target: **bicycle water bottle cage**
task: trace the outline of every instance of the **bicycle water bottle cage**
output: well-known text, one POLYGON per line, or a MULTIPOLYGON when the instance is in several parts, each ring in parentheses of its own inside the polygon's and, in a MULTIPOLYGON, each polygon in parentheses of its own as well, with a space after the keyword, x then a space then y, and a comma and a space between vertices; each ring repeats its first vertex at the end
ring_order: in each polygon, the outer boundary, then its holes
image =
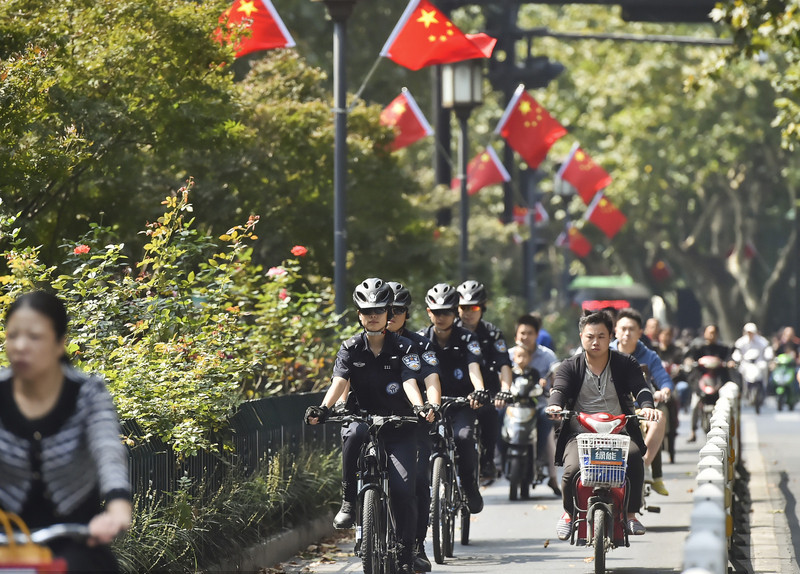
POLYGON ((596 433, 618 434, 624 429, 626 421, 626 414, 614 416, 603 412, 591 414, 587 413, 579 413, 578 418, 581 425, 590 431, 596 433))

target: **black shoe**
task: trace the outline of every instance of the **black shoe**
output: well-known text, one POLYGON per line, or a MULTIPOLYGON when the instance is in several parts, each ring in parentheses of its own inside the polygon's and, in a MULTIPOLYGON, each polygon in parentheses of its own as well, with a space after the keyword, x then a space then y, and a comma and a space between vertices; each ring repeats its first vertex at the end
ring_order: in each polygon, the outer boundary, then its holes
POLYGON ((471 481, 464 485, 464 492, 467 499, 467 505, 471 514, 477 514, 481 512, 484 505, 482 497, 477 482, 471 481))
POLYGON ((426 554, 423 542, 418 542, 415 546, 414 571, 418 573, 430 572, 432 567, 431 563, 426 554))
POLYGON ((498 475, 497 474, 497 470, 493 461, 488 460, 481 463, 481 479, 496 479, 498 475))
POLYGON ((553 477, 551 477, 548 482, 548 485, 552 490, 555 495, 560 497, 562 494, 560 487, 559 489, 558 481, 553 477))
POLYGON ((400 567, 399 573, 402 574, 415 574, 415 570, 413 566, 409 564, 405 564, 400 567))
POLYGON ((354 527, 354 511, 353 504, 345 500, 342 504, 341 508, 334 518, 333 524, 335 529, 349 529, 354 527))

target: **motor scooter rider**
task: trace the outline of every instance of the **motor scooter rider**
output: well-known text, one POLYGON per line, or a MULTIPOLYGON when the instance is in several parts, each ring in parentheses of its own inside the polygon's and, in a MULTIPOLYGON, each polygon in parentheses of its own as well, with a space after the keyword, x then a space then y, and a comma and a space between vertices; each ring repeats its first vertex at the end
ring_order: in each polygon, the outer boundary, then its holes
POLYGON ((455 411, 451 422, 458 455, 458 471, 471 515, 483 510, 483 501, 475 474, 479 464, 476 447, 475 416, 474 410, 489 402, 490 396, 484 387, 480 366, 482 357, 479 341, 473 333, 454 324, 460 295, 454 287, 446 283, 438 283, 428 290, 425 300, 431 325, 418 332, 433 343, 439 363, 442 396, 469 397, 471 407, 455 411))
MULTIPOLYGON (((417 351, 420 355, 422 370, 418 379, 420 390, 427 397, 427 401, 438 411, 441 404, 441 386, 439 376, 439 362, 431 341, 419 334, 408 329, 407 321, 412 299, 410 292, 404 285, 398 282, 388 281, 394 295, 391 317, 388 323, 387 329, 409 339, 417 345, 417 351)), ((431 498, 430 487, 430 459, 432 447, 430 431, 433 427, 429 424, 419 424, 417 430, 418 449, 416 490, 417 504, 417 526, 414 553, 414 567, 417 572, 431 572, 431 563, 426 554, 424 544, 429 524, 429 511, 431 498)))
POLYGON ((732 354, 732 358, 739 366, 739 371, 743 376, 743 381, 746 367, 743 363, 747 361, 754 363, 763 362, 764 366, 761 375, 760 383, 765 394, 768 375, 768 364, 774 357, 772 347, 767 339, 759 334, 756 324, 752 322, 748 322, 743 327, 743 335, 735 341, 732 354), (755 356, 751 361, 751 356, 755 356))
MULTIPOLYGON (((631 308, 625 308, 618 311, 615 328, 616 339, 610 344, 610 348, 633 356, 639 364, 647 367, 648 373, 655 385, 654 400, 666 402, 670 397, 674 387, 673 381, 664 368, 660 358, 656 352, 644 345, 640 338, 643 331, 642 326, 642 318, 638 311, 631 308)), ((645 438, 647 452, 644 456, 645 470, 654 491, 665 496, 669 493, 663 481, 663 476, 660 451, 666 431, 666 418, 662 417, 659 421, 647 423, 647 432, 645 438)))
POLYGON ((488 403, 478 410, 477 415, 481 426, 482 460, 480 461, 481 477, 487 480, 494 480, 497 476, 495 465, 495 447, 499 439, 500 431, 500 421, 497 408, 502 408, 510 390, 512 380, 511 365, 505 340, 501 330, 483 318, 488 298, 485 286, 480 282, 473 280, 466 280, 456 288, 459 294, 458 316, 456 324, 475 334, 479 342, 483 359, 481 370, 485 389, 496 398, 494 405, 488 403))
MULTIPOLYGON (((582 351, 562 361, 557 370, 546 413, 556 419, 561 419, 560 412, 565 409, 588 413, 606 412, 612 415, 635 414, 634 400, 640 405, 640 415, 646 420, 657 421, 662 414, 654 408, 653 397, 645 381, 639 365, 632 356, 609 349, 613 327, 611 316, 601 310, 580 318, 579 329, 582 351)), ((582 430, 577 420, 573 420, 568 424, 561 423, 558 433, 556 463, 563 465, 562 488, 564 513, 557 523, 557 535, 560 540, 567 540, 571 536, 574 486, 573 478, 579 470, 577 436, 582 430)), ((626 470, 630 485, 625 527, 630 535, 642 535, 647 531, 635 516, 641 506, 644 477, 643 454, 646 449, 637 419, 630 419, 625 428, 631 439, 626 470)))
MULTIPOLYGON (((530 352, 529 368, 534 369, 544 376, 549 373, 558 360, 554 352, 549 348, 538 343, 542 323, 541 318, 538 314, 532 313, 518 317, 516 324, 515 339, 516 345, 525 347, 530 352)), ((555 443, 553 422, 544 413, 546 406, 546 401, 540 401, 537 410, 537 432, 538 436, 537 453, 544 458, 549 470, 549 476, 548 485, 556 496, 561 496, 561 491, 555 468, 555 443)), ((539 381, 543 387, 547 388, 548 382, 544 377, 539 381)))
MULTIPOLYGON (((364 331, 342 343, 337 355, 331 384, 320 406, 308 407, 304 418, 308 424, 317 424, 325 421, 337 400, 351 391, 360 409, 376 415, 420 416, 429 422, 434 421, 434 408, 428 403, 424 403, 417 381, 422 366, 415 343, 386 329, 393 301, 392 289, 379 278, 368 278, 357 285, 352 296, 364 331)), ((393 511, 402 548, 400 559, 401 574, 412 574, 417 510, 415 495, 417 441, 407 441, 405 428, 388 430, 384 434, 384 444, 389 460, 389 487, 393 511)), ((355 517, 357 463, 361 447, 368 438, 368 427, 363 423, 354 422, 342 427, 342 507, 334 519, 335 528, 350 528, 354 525, 355 517)))
POLYGON ((719 370, 718 376, 725 382, 730 380, 730 374, 728 368, 736 365, 731 359, 731 348, 718 342, 719 330, 716 324, 707 324, 704 329, 702 337, 695 339, 689 346, 684 357, 684 368, 690 370, 688 380, 694 391, 692 395, 691 410, 691 431, 687 442, 696 442, 696 431, 700 423, 703 407, 698 392, 698 385, 702 372, 692 366, 703 356, 712 356, 720 358, 723 362, 723 366, 719 370))

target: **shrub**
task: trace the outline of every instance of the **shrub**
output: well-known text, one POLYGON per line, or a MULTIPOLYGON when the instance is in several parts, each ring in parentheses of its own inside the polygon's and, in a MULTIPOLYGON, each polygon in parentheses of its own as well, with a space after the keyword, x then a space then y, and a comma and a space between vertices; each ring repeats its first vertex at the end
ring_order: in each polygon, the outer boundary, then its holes
POLYGON ((258 217, 254 215, 216 239, 195 229, 189 197, 193 181, 164 200, 164 214, 141 231, 149 239, 140 261, 132 264, 124 246, 111 228, 92 224, 88 233, 77 241, 64 244, 64 263, 47 268, 39 261, 38 248, 24 244, 13 216, 0 214, 0 242, 9 272, 0 276, 0 313, 20 292, 41 287, 55 289, 67 303, 72 322, 68 352, 77 366, 106 378, 122 419, 135 418, 146 433, 141 437, 128 437, 129 441, 143 440, 152 434, 171 444, 180 457, 216 448, 229 416, 244 398, 305 390, 322 384, 339 341, 346 335, 337 323, 329 280, 302 276, 300 259, 307 251, 300 245, 293 250, 298 255, 267 271, 251 260, 258 217))

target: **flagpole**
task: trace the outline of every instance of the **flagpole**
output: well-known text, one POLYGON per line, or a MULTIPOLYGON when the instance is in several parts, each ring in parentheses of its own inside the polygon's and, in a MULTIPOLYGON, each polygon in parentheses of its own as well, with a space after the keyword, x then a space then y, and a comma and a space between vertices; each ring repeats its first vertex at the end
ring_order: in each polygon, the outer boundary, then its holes
POLYGON ((334 109, 334 292, 335 312, 340 315, 344 313, 347 307, 347 289, 346 266, 347 253, 346 238, 346 209, 347 139, 347 98, 346 75, 346 41, 347 35, 346 22, 351 14, 357 0, 322 0, 326 6, 334 24, 333 41, 334 109))

